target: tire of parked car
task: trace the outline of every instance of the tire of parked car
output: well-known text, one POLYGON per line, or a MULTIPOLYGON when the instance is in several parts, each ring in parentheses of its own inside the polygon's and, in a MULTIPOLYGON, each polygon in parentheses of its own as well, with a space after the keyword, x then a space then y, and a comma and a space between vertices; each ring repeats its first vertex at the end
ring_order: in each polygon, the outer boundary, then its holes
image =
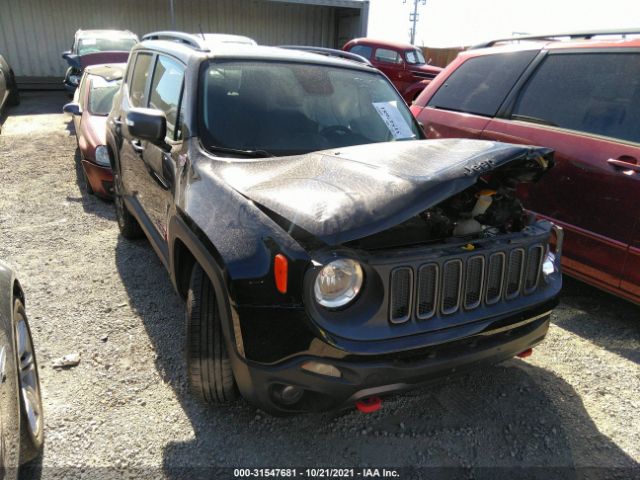
POLYGON ((14 302, 14 327, 16 347, 17 369, 20 403, 20 463, 24 464, 34 460, 40 456, 44 442, 44 427, 42 417, 42 404, 38 368, 30 329, 28 323, 24 306, 17 298, 14 302))
POLYGON ((114 171, 114 202, 119 229, 124 238, 129 239, 137 239, 143 237, 143 232, 138 222, 128 210, 124 201, 122 194, 123 189, 120 174, 114 171))
POLYGON ((20 97, 16 81, 12 71, 10 74, 10 83, 9 87, 10 89, 10 93, 8 97, 7 102, 9 106, 18 106, 20 103, 20 97))
POLYGON ((196 263, 191 275, 186 307, 187 347, 187 364, 190 383, 192 391, 201 399, 208 403, 223 403, 237 399, 238 392, 232 370, 230 360, 225 343, 214 289, 209 278, 201 267, 196 263))

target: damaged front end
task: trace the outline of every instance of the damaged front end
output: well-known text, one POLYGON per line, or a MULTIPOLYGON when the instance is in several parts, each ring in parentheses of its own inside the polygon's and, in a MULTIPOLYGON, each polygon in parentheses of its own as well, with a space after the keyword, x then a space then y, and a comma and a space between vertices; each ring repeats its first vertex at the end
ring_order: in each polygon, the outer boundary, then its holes
POLYGON ((223 167, 220 175, 301 246, 309 257, 290 263, 288 281, 292 289, 299 285, 299 301, 279 306, 277 294, 269 305, 237 305, 244 354, 252 362, 250 387, 243 392, 278 411, 301 411, 331 408, 373 395, 406 389, 480 364, 501 362, 531 348, 544 338, 561 286, 560 258, 563 230, 529 215, 516 196, 518 184, 538 181, 553 164, 552 152, 547 149, 469 140, 446 140, 366 145, 335 151, 223 167), (292 388, 301 395, 292 403, 283 402, 281 393, 292 388))
MULTIPOLYGON (((477 334, 496 320, 547 302, 550 310, 561 287, 560 263, 561 231, 546 221, 538 221, 525 210, 515 194, 519 184, 538 181, 553 164, 553 154, 549 149, 471 140, 429 140, 357 146, 337 151, 316 152, 306 155, 234 165, 222 170, 223 179, 250 200, 307 250, 311 261, 304 275, 301 302, 315 336, 338 349, 361 354, 383 354, 477 334)), ((265 351, 245 343, 248 353, 265 351)))
MULTIPOLYGON (((308 272, 305 304, 312 318, 323 330, 345 340, 379 342, 379 354, 396 351, 398 344, 395 339, 450 329, 501 317, 544 303, 557 296, 561 286, 560 261, 562 231, 547 221, 539 221, 524 209, 516 194, 518 185, 538 180, 553 163, 551 151, 531 149, 524 155, 495 169, 483 168, 472 185, 390 228, 347 242, 342 245, 314 251, 315 267, 308 272), (363 271, 358 290, 359 296, 351 295, 351 301, 338 308, 327 307, 318 292, 325 285, 329 295, 337 296, 345 273, 330 266, 347 259, 363 271)), ((474 329, 464 329, 464 335, 473 334, 474 329)), ((363 353, 371 350, 361 345, 363 353)))

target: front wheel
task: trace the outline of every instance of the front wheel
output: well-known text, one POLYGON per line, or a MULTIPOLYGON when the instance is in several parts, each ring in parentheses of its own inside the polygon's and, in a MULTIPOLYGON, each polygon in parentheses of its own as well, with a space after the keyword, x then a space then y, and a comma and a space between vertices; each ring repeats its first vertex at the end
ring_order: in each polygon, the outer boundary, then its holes
POLYGON ((187 362, 189 378, 192 391, 201 399, 208 403, 223 403, 237 399, 238 393, 223 335, 220 316, 213 286, 209 278, 197 263, 192 270, 186 308, 187 340, 187 362))
POLYGON ((114 171, 114 202, 118 224, 121 234, 128 239, 137 239, 143 236, 142 230, 138 222, 128 210, 124 202, 122 181, 119 173, 114 171))
POLYGON ((24 464, 33 460, 41 454, 44 442, 44 427, 40 385, 36 358, 31 333, 22 302, 18 299, 14 303, 14 315, 16 342, 18 376, 20 393, 20 432, 21 436, 20 451, 20 463, 24 464))

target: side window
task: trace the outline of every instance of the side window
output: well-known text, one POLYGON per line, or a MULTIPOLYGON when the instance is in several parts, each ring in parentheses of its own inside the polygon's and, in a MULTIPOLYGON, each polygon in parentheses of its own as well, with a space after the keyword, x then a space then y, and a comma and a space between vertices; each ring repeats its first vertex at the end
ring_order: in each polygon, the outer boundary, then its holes
POLYGON ((183 65, 163 55, 159 55, 157 61, 151 86, 149 107, 163 111, 165 113, 167 121, 167 137, 173 139, 176 132, 176 127, 179 120, 179 106, 182 90, 184 71, 183 65))
POLYGON ((640 53, 574 53, 572 54, 550 54, 538 68, 521 93, 512 114, 513 118, 541 122, 560 127, 640 143, 640 78, 637 73, 640 69, 640 53))
POLYGON ((494 116, 504 99, 525 69, 537 54, 539 51, 525 51, 502 54, 494 54, 470 58, 457 68, 445 81, 431 99, 427 106, 435 108, 452 110, 486 116, 494 116))
POLYGON ((367 46, 363 45, 354 45, 350 50, 351 53, 357 54, 364 57, 364 58, 371 59, 372 51, 372 47, 367 46))
POLYGON ((134 107, 146 107, 147 105, 146 90, 147 80, 150 74, 150 67, 152 56, 150 53, 138 53, 136 57, 135 63, 129 87, 129 93, 131 102, 134 107))
POLYGON ((378 48, 375 53, 375 60, 388 63, 392 63, 397 64, 402 63, 402 59, 399 53, 393 50, 386 49, 382 48, 378 48))

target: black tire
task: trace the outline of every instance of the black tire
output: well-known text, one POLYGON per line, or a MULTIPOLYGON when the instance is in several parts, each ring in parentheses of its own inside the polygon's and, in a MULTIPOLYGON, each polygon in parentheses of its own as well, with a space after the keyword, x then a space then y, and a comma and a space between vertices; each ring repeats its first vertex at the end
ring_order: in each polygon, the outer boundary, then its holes
POLYGON ((20 369, 23 364, 23 360, 20 356, 17 331, 19 320, 23 318, 30 347, 30 354, 32 357, 33 371, 38 392, 35 400, 38 406, 41 425, 35 433, 29 425, 29 419, 26 413, 25 397, 20 393, 20 464, 24 465, 30 462, 33 462, 41 456, 44 443, 44 423, 42 420, 42 407, 40 386, 36 355, 33 346, 32 337, 24 307, 20 299, 14 300, 14 318, 16 333, 16 350, 18 374, 18 386, 21 390, 25 385, 22 384, 23 380, 20 374, 20 369))
POLYGON ((13 72, 11 72, 10 75, 11 80, 9 85, 10 93, 7 99, 7 105, 14 107, 20 105, 20 96, 13 72))
POLYGON ((135 239, 142 238, 144 234, 139 224, 136 219, 128 210, 122 196, 122 192, 123 190, 120 175, 114 171, 114 202, 117 220, 120 231, 123 237, 127 239, 135 239))
POLYGON ((232 370, 224 338, 214 290, 210 280, 201 267, 196 263, 191 275, 186 307, 187 345, 187 362, 188 372, 191 389, 195 395, 205 402, 214 404, 228 402, 234 400, 239 396, 232 370))

